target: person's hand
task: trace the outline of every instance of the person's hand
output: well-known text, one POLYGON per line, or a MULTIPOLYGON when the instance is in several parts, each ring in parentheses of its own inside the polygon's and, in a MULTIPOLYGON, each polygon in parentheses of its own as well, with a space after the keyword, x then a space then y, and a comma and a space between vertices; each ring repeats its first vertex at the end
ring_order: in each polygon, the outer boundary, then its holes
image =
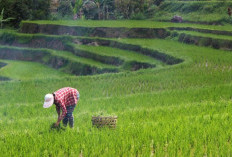
POLYGON ((57 126, 57 123, 53 123, 51 126, 51 129, 54 129, 59 127, 59 123, 57 126))
POLYGON ((55 123, 54 126, 57 127, 59 126, 59 123, 55 123))

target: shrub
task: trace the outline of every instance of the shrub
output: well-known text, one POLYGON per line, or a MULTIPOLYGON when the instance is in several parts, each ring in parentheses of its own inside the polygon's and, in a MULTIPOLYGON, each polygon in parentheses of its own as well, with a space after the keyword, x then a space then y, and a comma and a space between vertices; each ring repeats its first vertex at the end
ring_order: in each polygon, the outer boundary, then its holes
POLYGON ((131 19, 136 20, 144 20, 146 18, 144 14, 140 12, 139 13, 133 14, 132 15, 131 19))

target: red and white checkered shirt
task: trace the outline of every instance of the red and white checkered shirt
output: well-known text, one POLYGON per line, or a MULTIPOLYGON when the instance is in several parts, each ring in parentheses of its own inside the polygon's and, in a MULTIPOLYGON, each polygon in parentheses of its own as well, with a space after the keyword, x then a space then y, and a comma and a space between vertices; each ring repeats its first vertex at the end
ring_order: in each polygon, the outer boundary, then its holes
POLYGON ((79 93, 76 89, 70 87, 66 87, 64 88, 57 90, 59 91, 54 92, 55 95, 54 102, 56 105, 57 112, 60 113, 60 107, 62 111, 62 118, 64 118, 67 112, 66 107, 67 106, 73 106, 77 104, 79 93))

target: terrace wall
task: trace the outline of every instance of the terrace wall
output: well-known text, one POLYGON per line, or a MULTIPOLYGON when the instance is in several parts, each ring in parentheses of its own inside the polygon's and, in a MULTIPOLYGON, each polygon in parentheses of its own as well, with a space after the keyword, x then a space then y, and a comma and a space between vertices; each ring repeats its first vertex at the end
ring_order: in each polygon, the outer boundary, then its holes
POLYGON ((50 24, 45 24, 25 23, 26 22, 22 23, 21 32, 24 33, 32 33, 30 34, 39 33, 55 35, 64 35, 83 36, 98 37, 119 38, 165 38, 171 34, 165 29, 161 28, 138 28, 110 27, 91 27, 71 26, 54 25, 50 24))

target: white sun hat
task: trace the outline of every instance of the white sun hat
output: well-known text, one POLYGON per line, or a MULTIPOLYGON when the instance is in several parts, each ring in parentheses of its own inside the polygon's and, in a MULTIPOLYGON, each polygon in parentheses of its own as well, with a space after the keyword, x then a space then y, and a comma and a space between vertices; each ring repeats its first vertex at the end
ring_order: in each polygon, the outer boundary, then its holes
POLYGON ((44 99, 45 99, 43 106, 44 108, 48 108, 52 106, 54 102, 54 98, 52 94, 46 94, 44 99))

